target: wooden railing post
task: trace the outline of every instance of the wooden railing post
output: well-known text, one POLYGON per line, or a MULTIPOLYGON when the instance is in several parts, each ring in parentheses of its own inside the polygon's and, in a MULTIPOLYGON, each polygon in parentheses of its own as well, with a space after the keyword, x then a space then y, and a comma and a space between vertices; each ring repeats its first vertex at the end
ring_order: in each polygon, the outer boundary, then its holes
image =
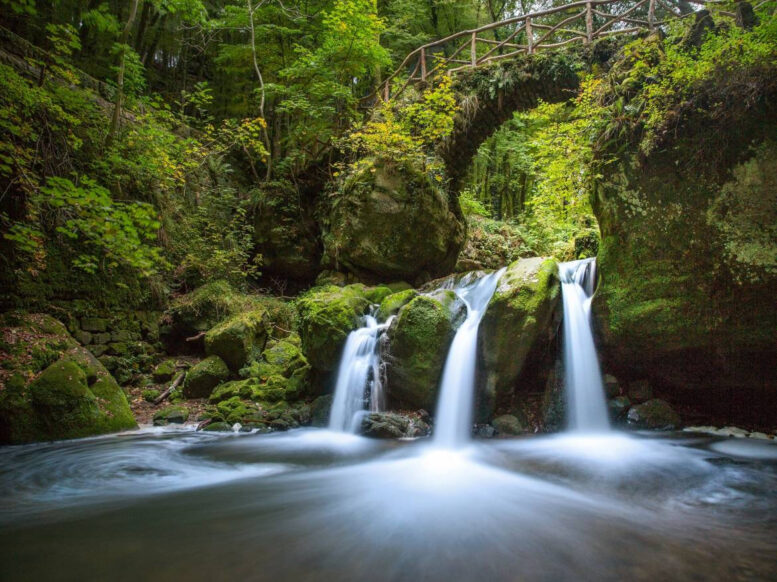
POLYGON ((477 65, 477 33, 473 32, 471 38, 471 64, 473 67, 477 65))
POLYGON ((655 0, 650 0, 649 4, 648 17, 649 30, 652 32, 655 28, 655 0))
POLYGON ((527 40, 528 54, 533 54, 534 49, 533 42, 533 33, 532 29, 531 18, 527 16, 525 23, 527 40))
POLYGON ((420 56, 421 74, 421 81, 426 82, 427 71, 426 62, 425 48, 421 48, 420 56))
POLYGON ((589 44, 593 41, 593 10, 592 5, 590 2, 586 4, 586 15, 585 19, 586 25, 586 43, 589 44))

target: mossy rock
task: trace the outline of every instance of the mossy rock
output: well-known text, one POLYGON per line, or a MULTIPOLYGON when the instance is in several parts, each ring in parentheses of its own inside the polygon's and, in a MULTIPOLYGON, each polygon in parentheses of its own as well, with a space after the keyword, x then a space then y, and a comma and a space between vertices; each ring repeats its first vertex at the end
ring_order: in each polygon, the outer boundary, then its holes
POLYGON ((438 386, 450 344, 454 334, 453 316, 450 309, 434 298, 422 295, 414 298, 402 308, 388 330, 389 350, 387 374, 389 399, 395 407, 413 409, 433 409, 437 399, 438 386))
POLYGON ((144 401, 152 403, 160 396, 161 392, 156 389, 147 389, 142 391, 141 395, 144 401))
POLYGON ((125 395, 114 379, 94 356, 74 340, 60 322, 47 315, 12 313, 1 317, 3 337, 0 347, 4 364, 0 378, 6 387, 0 394, 0 443, 12 444, 39 441, 76 438, 137 428, 125 395))
POLYGON ((210 356, 189 369, 184 380, 183 393, 186 398, 205 398, 209 397, 214 388, 229 378, 230 372, 225 362, 219 356, 210 356))
POLYGON ((154 426, 165 426, 169 424, 184 424, 189 417, 189 410, 183 406, 174 406, 165 407, 154 414, 153 421, 154 426))
POLYGON ((378 286, 365 289, 364 294, 365 296, 371 303, 379 305, 385 298, 393 293, 393 291, 390 287, 383 285, 378 286))
POLYGON ((313 367, 322 371, 331 371, 336 369, 341 350, 349 333, 358 327, 362 316, 371 303, 364 295, 364 285, 352 285, 341 288, 334 286, 314 288, 296 300, 300 318, 300 332, 304 354, 313 367))
POLYGON ((358 168, 344 180, 338 193, 337 204, 333 205, 329 219, 330 229, 324 236, 325 258, 331 265, 341 266, 365 279, 390 280, 402 279, 415 281, 420 277, 439 276, 452 270, 465 238, 465 226, 450 206, 446 192, 421 168, 410 163, 400 164, 388 160, 372 159, 362 161, 358 168))
POLYGON ((498 416, 491 421, 491 424, 500 436, 514 436, 526 432, 525 424, 520 421, 515 415, 506 414, 498 416))
POLYGON ((330 413, 334 395, 328 394, 320 396, 313 401, 311 407, 311 424, 316 427, 324 427, 328 426, 330 413))
POLYGON ((262 308, 265 298, 260 296, 241 293, 237 291, 226 281, 218 280, 201 286, 193 291, 174 300, 164 315, 163 320, 167 327, 167 335, 169 340, 182 341, 186 338, 209 330, 227 318, 237 314, 262 308))
POLYGON ((652 399, 644 403, 633 406, 628 410, 627 417, 628 425, 634 428, 660 430, 673 430, 679 428, 682 424, 681 418, 668 402, 660 399, 652 399))
POLYGON ((386 321, 391 316, 397 314, 402 307, 408 303, 420 293, 411 288, 396 292, 389 295, 382 300, 378 314, 379 319, 386 321))
POLYGON ((153 378, 155 383, 163 383, 172 380, 176 370, 176 361, 173 359, 166 359, 156 366, 153 372, 153 378))
POLYGON ((257 356, 264 348, 268 335, 266 319, 267 313, 263 308, 236 315, 224 321, 206 333, 205 338, 206 354, 219 356, 234 373, 238 371, 257 356))
POLYGON ((298 394, 306 387, 311 368, 301 348, 299 336, 294 333, 284 339, 270 341, 259 359, 240 372, 244 376, 258 379, 261 383, 268 383, 274 377, 282 378, 288 392, 295 392, 291 399, 296 399, 298 394))
POLYGON ((476 420, 483 423, 492 417, 496 407, 509 408, 513 395, 530 354, 549 344, 555 331, 551 323, 560 298, 560 285, 557 272, 558 266, 554 259, 539 258, 519 259, 510 266, 501 277, 481 322, 479 332, 479 358, 482 363, 478 373, 478 386, 476 420))

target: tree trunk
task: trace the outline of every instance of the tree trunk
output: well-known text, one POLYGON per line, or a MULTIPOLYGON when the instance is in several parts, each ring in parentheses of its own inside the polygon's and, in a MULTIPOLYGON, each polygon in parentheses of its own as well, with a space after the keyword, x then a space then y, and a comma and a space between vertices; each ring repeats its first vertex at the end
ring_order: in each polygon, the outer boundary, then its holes
POLYGON ((132 27, 138 8, 139 0, 132 0, 129 15, 120 39, 120 54, 119 69, 117 79, 117 88, 115 104, 109 132, 106 138, 105 146, 110 147, 118 131, 121 114, 124 95, 123 91, 127 44, 132 27))

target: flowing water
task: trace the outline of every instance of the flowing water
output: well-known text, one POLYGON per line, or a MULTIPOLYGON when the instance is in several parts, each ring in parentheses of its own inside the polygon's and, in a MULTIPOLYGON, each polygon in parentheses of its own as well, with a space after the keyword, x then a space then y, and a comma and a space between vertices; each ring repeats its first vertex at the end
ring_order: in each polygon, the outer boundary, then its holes
POLYGON ((569 429, 573 431, 594 433, 606 431, 610 428, 602 378, 591 327, 591 303, 595 282, 595 259, 592 258, 559 264, 559 274, 561 279, 564 315, 564 357, 569 429))
POLYGON ((379 340, 380 334, 391 324, 391 319, 380 325, 372 315, 365 315, 364 326, 350 333, 346 341, 338 370, 335 391, 329 421, 329 430, 354 433, 358 431, 365 409, 375 412, 381 411, 385 404, 381 377, 379 340))
POLYGON ((435 419, 434 442, 437 446, 451 448, 460 446, 468 441, 471 433, 477 352, 477 339, 480 322, 495 291, 497 284, 505 269, 479 278, 474 281, 465 278, 454 290, 467 306, 467 317, 457 330, 448 353, 442 376, 439 399, 435 419))
POLYGON ((777 448, 776 444, 677 434, 658 437, 574 434, 474 443, 456 450, 431 447, 425 442, 374 441, 350 434, 310 430, 271 435, 213 434, 166 430, 0 449, 0 579, 10 582, 35 580, 190 581, 236 580, 325 582, 435 580, 544 581, 777 580, 777 448))

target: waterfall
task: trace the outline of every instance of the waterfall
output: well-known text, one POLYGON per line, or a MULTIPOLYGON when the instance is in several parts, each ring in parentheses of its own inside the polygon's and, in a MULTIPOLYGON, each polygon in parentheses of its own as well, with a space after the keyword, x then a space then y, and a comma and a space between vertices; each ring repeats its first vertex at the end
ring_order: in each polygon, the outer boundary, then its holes
POLYGON ((477 351, 477 338, 479 325, 500 278, 504 272, 504 268, 499 271, 482 277, 473 282, 469 279, 464 279, 454 290, 467 306, 467 317, 456 332, 447 357, 443 372, 437 409, 435 419, 434 442, 439 447, 454 448, 466 442, 471 434, 477 351))
POLYGON ((564 317, 564 349, 569 426, 570 430, 581 432, 604 432, 609 430, 609 422, 602 378, 592 333, 590 317, 591 303, 595 282, 595 259, 591 258, 559 264, 559 274, 562 286, 564 317))
POLYGON ((346 341, 338 370, 336 385, 329 421, 329 430, 341 432, 357 433, 365 407, 365 393, 369 401, 369 411, 376 412, 382 410, 384 404, 383 385, 381 378, 379 341, 380 335, 391 324, 391 319, 380 325, 372 315, 365 315, 364 326, 351 332, 346 341))

